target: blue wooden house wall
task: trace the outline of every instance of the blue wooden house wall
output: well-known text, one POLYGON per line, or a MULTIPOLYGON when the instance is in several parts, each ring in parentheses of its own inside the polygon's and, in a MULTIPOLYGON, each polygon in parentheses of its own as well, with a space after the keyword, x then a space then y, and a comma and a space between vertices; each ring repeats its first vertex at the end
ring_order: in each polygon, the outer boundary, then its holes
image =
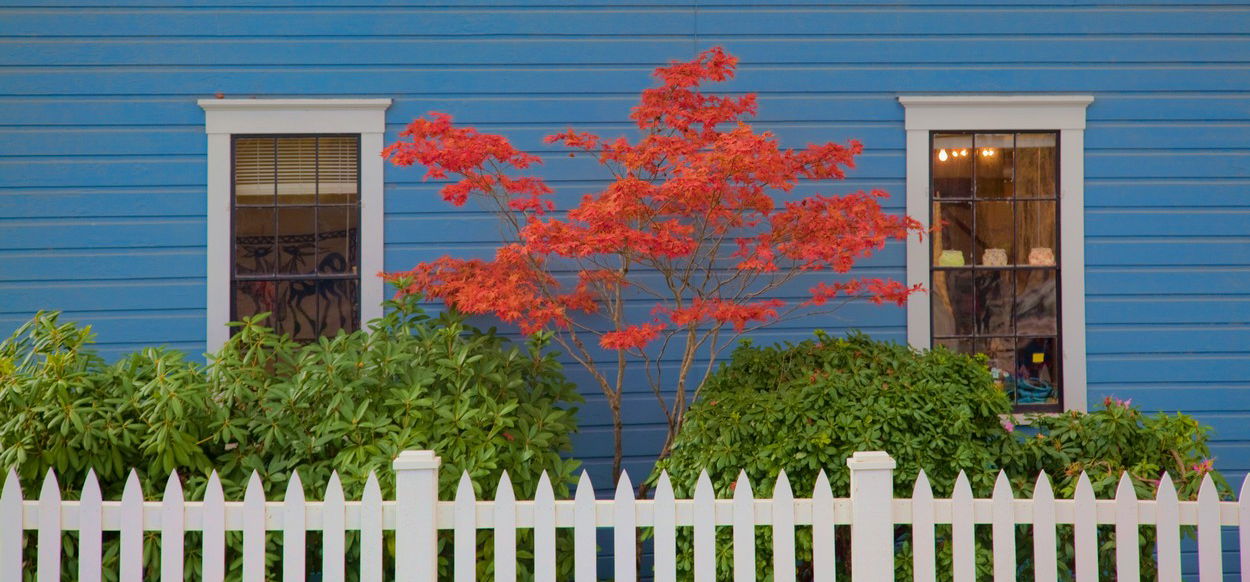
MULTIPOLYGON (((747 0, 642 3, 562 0, 497 8, 470 0, 445 0, 430 8, 389 1, 338 0, 321 7, 283 0, 253 3, 132 0, 108 1, 5 3, 0 10, 0 332, 6 333, 39 309, 58 309, 96 329, 103 350, 113 356, 145 345, 166 344, 196 355, 205 349, 206 146, 203 112, 194 101, 220 93, 228 97, 385 97, 395 100, 387 114, 389 139, 413 117, 437 109, 543 154, 562 200, 596 188, 604 176, 592 165, 566 158, 541 143, 541 136, 571 126, 610 134, 628 129, 626 114, 656 65, 720 44, 741 59, 740 75, 728 89, 760 92, 759 126, 776 131, 787 144, 858 138, 867 145, 858 168, 833 192, 880 186, 896 194, 894 209, 904 206, 904 130, 900 93, 1091 93, 1086 136, 1086 251, 1089 402, 1114 394, 1150 409, 1189 412, 1214 428, 1216 466, 1237 481, 1250 467, 1250 44, 1250 2, 1211 1, 1191 6, 1148 0, 965 1, 928 3, 884 0, 832 6, 801 0, 761 7, 747 0)), ((441 204, 418 170, 386 168, 386 269, 396 270, 448 253, 489 253, 498 236, 488 215, 441 204)), ((831 319, 772 330, 764 340, 856 327, 882 338, 905 341, 904 311, 892 307, 853 306, 831 319)), ((651 394, 642 386, 627 397, 629 469, 644 473, 664 434, 651 394)), ((576 453, 603 479, 611 447, 606 408, 590 387, 576 453)), ((863 271, 903 279, 903 248, 894 245, 863 265, 863 271)))

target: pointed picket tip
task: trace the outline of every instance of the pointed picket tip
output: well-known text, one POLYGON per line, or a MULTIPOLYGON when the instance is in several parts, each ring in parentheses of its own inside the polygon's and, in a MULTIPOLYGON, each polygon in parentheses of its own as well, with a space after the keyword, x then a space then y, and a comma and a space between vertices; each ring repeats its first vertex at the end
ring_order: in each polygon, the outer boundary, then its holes
POLYGON ((1243 480, 1238 496, 1238 500, 1244 502, 1250 502, 1250 474, 1247 474, 1243 480))
POLYGON ((618 480, 615 491, 616 499, 633 498, 633 487, 627 471, 622 471, 618 480))
POLYGON ((813 499, 832 499, 832 493, 831 486, 826 473, 822 468, 818 474, 813 491, 813 499))
POLYGON ((173 496, 182 497, 182 486, 181 481, 175 470, 171 470, 169 477, 167 479, 164 496, 167 499, 173 496))
POLYGON ((925 472, 922 468, 918 473, 917 477, 914 483, 912 497, 914 499, 922 499, 929 500, 933 499, 932 486, 925 472))
POLYGON ((224 493, 219 476, 216 470, 212 470, 206 484, 204 499, 205 502, 213 501, 218 502, 224 502, 224 493))
POLYGON ((1049 476, 1045 471, 1040 471, 1035 482, 1034 495, 1034 499, 1041 499, 1054 500, 1053 488, 1049 476))
POLYGON ((1127 472, 1123 472, 1117 486, 1116 495, 1116 499, 1127 499, 1136 500, 1136 494, 1130 477, 1127 472))
POLYGON ((972 495, 970 481, 965 472, 962 469, 958 474, 955 483, 953 497, 971 499, 972 495))
POLYGON ((515 500, 515 492, 507 471, 506 470, 502 472, 495 494, 495 500, 515 500))
POLYGON ((293 471, 284 495, 284 500, 290 500, 305 501, 305 494, 298 471, 293 471))
POLYGON ((574 494, 575 501, 586 500, 595 500, 595 494, 593 484, 587 471, 583 470, 578 480, 574 494))
POLYGON ((671 480, 666 470, 662 470, 656 486, 654 497, 655 501, 664 501, 666 502, 673 501, 675 497, 672 485, 671 480))
POLYGON ((792 499, 793 495, 792 489, 786 473, 783 468, 779 473, 774 488, 773 498, 781 497, 785 499, 792 499))
POLYGON ((714 495, 712 482, 706 470, 701 470, 701 471, 696 483, 695 494, 697 496, 701 494, 710 495, 714 495))
POLYGON ((11 467, 8 471, 5 480, 2 491, 0 491, 0 501, 7 501, 12 499, 21 500, 22 494, 20 483, 15 469, 11 467))
POLYGON ((542 491, 553 492, 553 489, 550 478, 546 470, 541 472, 537 487, 537 491, 541 492, 542 491))
POLYGON ((993 496, 997 497, 1001 495, 1006 498, 1013 498, 1014 494, 1008 478, 1004 470, 1000 470, 996 478, 996 479, 993 491, 993 496))
POLYGON ((1095 497, 1091 481, 1086 472, 1082 471, 1078 479, 1074 495, 1074 499, 1081 499, 1085 498, 1092 499, 1095 497))
POLYGON ((244 494, 246 499, 254 497, 264 498, 263 486, 258 472, 254 469, 249 478, 244 494))
POLYGON ((1176 500, 1177 494, 1173 481, 1169 473, 1165 472, 1161 477, 1159 483, 1156 493, 1156 500, 1176 500))
POLYGON ((59 499, 60 495, 59 486, 53 469, 49 468, 45 475, 40 492, 40 500, 51 499, 59 499))
POLYGON ((93 501, 102 499, 101 489, 98 482, 98 479, 93 469, 89 469, 84 481, 79 499, 93 501))
POLYGON ((379 479, 374 471, 370 471, 366 480, 364 491, 362 496, 362 500, 372 501, 376 500, 380 502, 381 498, 381 492, 379 479))
POLYGON ((345 499, 340 477, 336 470, 331 472, 331 475, 326 485, 326 489, 324 497, 326 501, 334 500, 337 501, 345 499))
POLYGON ((1203 477, 1199 490, 1198 499, 1200 503, 1205 501, 1212 502, 1219 502, 1219 496, 1218 491, 1215 486, 1210 473, 1206 473, 1203 477))
POLYGON ((464 470, 458 482, 456 493, 456 500, 467 499, 475 499, 475 495, 472 480, 467 470, 464 470))
POLYGON ((734 486, 733 497, 737 500, 740 496, 745 497, 750 497, 752 494, 751 484, 749 478, 745 472, 745 470, 740 470, 740 472, 734 486))

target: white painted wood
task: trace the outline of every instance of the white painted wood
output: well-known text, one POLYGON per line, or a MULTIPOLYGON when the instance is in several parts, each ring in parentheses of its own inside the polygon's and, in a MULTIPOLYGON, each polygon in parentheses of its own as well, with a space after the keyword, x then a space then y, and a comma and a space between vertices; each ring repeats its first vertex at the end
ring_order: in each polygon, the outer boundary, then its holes
POLYGON ((184 510, 184 497, 181 482, 175 470, 171 472, 167 481, 162 501, 161 516, 161 578, 163 582, 182 582, 184 574, 185 517, 184 510))
POLYGON ((0 491, 0 580, 22 580, 22 563, 23 519, 22 501, 23 502, 19 479, 15 470, 11 467, 7 473, 2 491, 0 491))
POLYGON ((755 561, 755 534, 754 499, 749 479, 744 470, 740 472, 735 483, 733 495, 733 530, 732 534, 733 546, 733 567, 735 580, 754 580, 756 576, 755 561))
POLYGON ((992 532, 993 574, 995 582, 1014 582, 1016 578, 1016 562, 1014 496, 1005 472, 999 471, 992 494, 992 532))
POLYGON ((1081 472, 1074 496, 1074 534, 1075 576, 1076 582, 1098 582, 1098 547, 1096 517, 1096 501, 1091 483, 1086 472, 1081 472))
POLYGON ((244 494, 243 539, 243 567, 242 574, 243 582, 265 582, 266 578, 265 572, 266 520, 265 497, 261 481, 257 472, 253 470, 244 494))
POLYGON ((1140 551, 1138 543, 1139 528, 1137 512, 1138 504, 1132 483, 1127 473, 1123 473, 1117 488, 1115 509, 1116 517, 1115 529, 1116 537, 1116 566, 1117 578, 1121 580, 1140 580, 1140 551))
POLYGON ((834 500, 829 481, 823 468, 818 474, 812 495, 813 503, 813 574, 814 582, 834 582, 836 578, 836 561, 834 500))
MULTIPOLYGON (((435 582, 437 575, 437 561, 427 557, 437 555, 437 530, 435 511, 438 501, 438 471, 442 460, 431 451, 403 451, 392 463, 396 481, 396 545, 407 550, 396 554, 396 572, 397 582, 435 582)), ((369 227, 362 226, 362 233, 369 227)), ((377 271, 363 271, 369 273, 377 271)))
POLYGON ((1219 494, 1209 474, 1205 474, 1201 483, 1198 496, 1198 520, 1199 582, 1219 582, 1223 581, 1221 527, 1219 494))
POLYGON ((516 578, 516 513, 515 492, 507 471, 503 471, 495 495, 494 518, 494 556, 495 560, 494 573, 496 582, 514 582, 516 578))
POLYGON ((932 489, 926 474, 922 469, 918 475, 913 489, 912 500, 912 537, 914 582, 936 582, 935 521, 932 489))
POLYGON ((1239 554, 1241 578, 1242 582, 1250 582, 1250 474, 1243 481, 1238 497, 1239 554))
POLYGON ((575 511, 574 526, 574 559, 575 581, 597 581, 596 535, 596 522, 595 495, 593 485, 587 473, 583 471, 579 479, 574 498, 575 511))
POLYGON ((778 475, 773 494, 772 532, 773 536, 773 574, 775 582, 794 582, 796 577, 795 532, 795 513, 793 493, 784 469, 778 475))
POLYGON ((1052 485, 1046 473, 1042 471, 1036 479, 1033 500, 1033 518, 1034 580, 1058 580, 1057 567, 1057 547, 1055 501, 1052 485))
MULTIPOLYGON (((81 493, 78 514, 78 529, 79 533, 78 550, 78 582, 100 582, 102 578, 102 494, 94 469, 89 469, 81 493)), ((4 574, 0 569, 0 579, 4 574)), ((0 515, 4 511, 0 509, 0 515)))
POLYGON ((693 531, 694 544, 693 569, 695 582, 716 582, 715 529, 715 496, 712 484, 707 472, 702 470, 696 483, 693 504, 694 508, 693 531))
POLYGON ((323 551, 322 582, 343 582, 346 576, 345 555, 345 498, 338 472, 333 471, 327 484, 321 509, 322 521, 322 545, 323 551))
POLYGON ((886 580, 893 577, 894 565, 893 472, 896 462, 883 451, 856 452, 846 461, 850 471, 850 489, 852 508, 851 544, 852 576, 862 580, 886 580))
POLYGON ((534 574, 535 582, 555 582, 556 576, 555 502, 553 489, 548 475, 545 470, 540 476, 535 495, 534 504, 534 574))
POLYGON ((120 582, 141 582, 143 578, 143 519, 143 494, 137 472, 132 469, 127 478, 124 488, 120 508, 122 517, 119 534, 120 542, 119 558, 120 582))
POLYGON ((58 484, 53 470, 49 467, 42 485, 38 506, 37 563, 37 582, 56 582, 60 580, 61 532, 60 522, 61 516, 61 498, 58 484))
POLYGON ((952 514, 953 576, 954 582, 974 582, 975 576, 974 533, 972 493, 969 480, 964 472, 960 471, 957 477, 952 497, 952 514))
MULTIPOLYGON (((207 349, 211 352, 220 348, 228 338, 230 264, 231 134, 359 134, 361 141, 360 170, 361 229, 360 247, 361 267, 361 322, 381 317, 384 282, 373 274, 383 270, 384 212, 383 159, 380 155, 385 131, 385 112, 391 103, 391 99, 202 99, 197 102, 205 112, 205 127, 208 142, 207 217, 207 349)), ((410 580, 409 576, 428 575, 429 567, 418 570, 397 569, 401 582, 410 580)))
POLYGON ((218 474, 214 469, 209 477, 204 495, 202 515, 203 542, 201 570, 204 582, 223 582, 225 578, 225 510, 224 494, 218 474))
MULTIPOLYGON (((952 95, 932 96, 917 95, 898 97, 905 110, 907 186, 907 215, 927 224, 929 215, 929 132, 948 130, 973 131, 1030 130, 1058 130, 1060 150, 1060 244, 1062 321, 1064 408, 1071 410, 1087 410, 1084 254, 1084 137, 1086 109, 1094 98, 1088 95, 952 95)), ((930 347, 930 302, 924 297, 907 303, 908 341, 914 348, 930 347)), ((907 279, 909 285, 919 283, 928 286, 930 261, 929 241, 912 237, 907 240, 907 279)))
POLYGON ((283 508, 283 579, 287 582, 303 582, 306 574, 306 530, 305 509, 306 503, 305 494, 298 471, 293 471, 284 495, 283 508))
POLYGON ((637 580, 637 561, 636 546, 637 534, 634 490, 627 472, 622 471, 618 480, 613 503, 613 546, 614 580, 637 580))
POLYGON ((1157 541, 1156 554, 1159 580, 1181 580, 1179 524, 1179 506, 1177 493, 1170 475, 1165 473, 1160 480, 1156 496, 1156 521, 1157 541))
POLYGON ((655 517, 654 534, 654 581, 659 582, 676 582, 676 512, 674 492, 668 472, 663 470, 658 480, 654 496, 655 517))
POLYGON ((458 485, 455 500, 454 549, 454 578, 456 582, 474 582, 476 574, 476 540, 477 536, 476 513, 476 501, 471 479, 467 471, 463 472, 458 485))
POLYGON ((360 582, 382 582, 383 570, 383 520, 382 497, 379 482, 375 473, 371 471, 366 481, 362 497, 360 513, 361 562, 360 567, 360 582))

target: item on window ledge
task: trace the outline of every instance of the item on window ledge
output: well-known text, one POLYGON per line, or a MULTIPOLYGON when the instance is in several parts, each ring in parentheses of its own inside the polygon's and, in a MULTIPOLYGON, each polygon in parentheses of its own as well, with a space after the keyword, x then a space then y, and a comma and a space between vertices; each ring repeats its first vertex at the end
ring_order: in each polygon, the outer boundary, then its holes
POLYGON ((1055 257, 1052 249, 1048 247, 1035 247, 1030 250, 1028 260, 1030 265, 1035 266, 1051 266, 1055 264, 1055 257))
POLYGON ((963 266, 965 265, 965 260, 962 251, 956 250, 945 250, 940 253, 938 260, 938 265, 946 267, 963 266))
POLYGON ((1007 266, 1007 253, 1005 249, 997 248, 989 248, 983 253, 982 264, 985 266, 1007 266))

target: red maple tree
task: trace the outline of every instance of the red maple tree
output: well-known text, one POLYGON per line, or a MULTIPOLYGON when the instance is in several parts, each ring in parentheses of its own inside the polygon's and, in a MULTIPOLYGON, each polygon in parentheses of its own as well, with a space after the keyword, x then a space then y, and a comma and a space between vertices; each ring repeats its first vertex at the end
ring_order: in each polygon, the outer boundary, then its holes
POLYGON ((659 456, 665 456, 721 351, 743 334, 793 315, 827 310, 854 297, 901 304, 916 290, 893 280, 855 278, 848 274, 855 262, 882 248, 888 239, 903 239, 923 231, 916 220, 884 212, 878 201, 888 195, 880 190, 779 201, 802 180, 840 180, 862 150, 860 142, 814 144, 802 149, 782 149, 773 133, 757 131, 745 121, 757 112, 756 95, 721 96, 702 93, 703 84, 733 78, 737 59, 714 47, 689 62, 675 62, 654 71, 661 85, 644 90, 631 116, 641 134, 634 140, 569 131, 546 137, 600 163, 611 176, 607 185, 561 215, 549 197, 553 190, 539 177, 516 175, 541 160, 512 146, 506 138, 454 125, 450 116, 437 112, 413 121, 383 153, 394 165, 425 165, 427 178, 449 181, 441 190, 443 199, 459 207, 472 197, 481 201, 507 225, 511 238, 491 260, 444 257, 386 277, 400 283, 400 293, 420 293, 467 313, 493 315, 531 334, 550 329, 556 342, 589 372, 604 394, 613 419, 615 441, 613 475, 620 475, 622 455, 622 396, 627 385, 645 378, 665 415, 669 433, 659 456), (787 302, 773 295, 800 273, 823 270, 837 275, 812 287, 806 299, 787 302))

